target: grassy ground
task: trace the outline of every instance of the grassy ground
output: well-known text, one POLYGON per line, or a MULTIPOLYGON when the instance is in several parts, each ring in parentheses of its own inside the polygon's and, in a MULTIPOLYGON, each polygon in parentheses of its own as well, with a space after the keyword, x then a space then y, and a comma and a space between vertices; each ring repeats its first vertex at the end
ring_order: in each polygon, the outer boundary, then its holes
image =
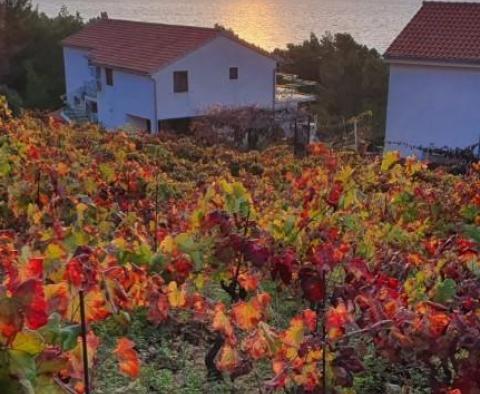
POLYGON ((120 329, 114 320, 98 326, 96 330, 102 341, 102 345, 99 355, 98 367, 95 371, 95 393, 130 393, 134 394, 153 393, 201 393, 205 392, 216 393, 224 393, 233 391, 228 383, 211 383, 206 380, 206 369, 203 362, 207 344, 203 339, 188 335, 188 327, 175 324, 168 324, 156 328, 145 320, 145 312, 138 312, 127 327, 120 329), (117 336, 126 336, 134 340, 142 361, 141 377, 133 382, 119 374, 116 359, 112 352, 115 345, 115 341, 117 336))
MULTIPOLYGON (((264 393, 264 380, 271 376, 271 366, 268 362, 256 363, 252 372, 247 375, 232 382, 227 375, 222 382, 208 381, 204 358, 214 338, 200 325, 191 323, 187 316, 177 316, 175 321, 170 321, 158 327, 154 326, 146 320, 146 311, 139 311, 132 316, 130 324, 121 326, 112 318, 94 327, 95 332, 102 340, 98 355, 98 366, 94 371, 94 394, 126 393, 130 394, 161 393, 189 394, 202 393, 216 394, 227 393, 264 393), (113 353, 117 337, 124 336, 134 340, 142 362, 141 375, 139 379, 133 382, 119 373, 116 358, 113 353)), ((282 298, 278 295, 272 299, 272 318, 276 326, 286 327, 290 319, 300 308, 299 302, 293 297, 283 294, 282 298)), ((208 290, 208 297, 228 303, 228 296, 218 287, 213 287, 208 290)), ((272 290, 273 284, 268 282, 262 286, 273 294, 280 294, 272 290)))
MULTIPOLYGON (((204 358, 214 338, 201 324, 192 323, 188 316, 178 316, 157 328, 147 321, 145 309, 134 313, 129 324, 121 325, 112 318, 94 327, 95 332, 101 339, 97 365, 94 370, 94 394, 201 394, 266 393, 264 383, 271 375, 271 367, 269 362, 255 363, 254 369, 247 375, 232 382, 227 375, 222 382, 208 381, 204 358), (113 352, 117 337, 125 336, 134 340, 142 362, 140 379, 133 381, 119 374, 117 361, 113 352)), ((363 360, 366 370, 355 377, 353 389, 344 393, 375 394, 425 394, 430 393, 425 377, 420 371, 400 370, 374 354, 368 342, 359 341, 358 348, 364 355, 363 360)), ((298 311, 306 307, 301 300, 287 293, 274 291, 273 283, 265 282, 261 285, 273 295, 271 316, 273 325, 279 327, 286 327, 290 319, 298 311)), ((220 288, 214 287, 208 290, 211 298, 228 302, 228 298, 220 288)))

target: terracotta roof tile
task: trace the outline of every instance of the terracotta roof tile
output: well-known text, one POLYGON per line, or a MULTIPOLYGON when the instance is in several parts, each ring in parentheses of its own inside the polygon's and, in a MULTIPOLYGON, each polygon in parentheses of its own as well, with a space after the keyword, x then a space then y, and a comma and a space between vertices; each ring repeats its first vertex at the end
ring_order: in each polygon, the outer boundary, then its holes
POLYGON ((78 33, 68 37, 62 42, 64 46, 69 46, 90 49, 93 63, 125 69, 147 74, 154 72, 181 57, 202 46, 219 35, 220 31, 213 28, 182 26, 129 21, 125 20, 102 19, 88 25, 78 33))
POLYGON ((385 59, 396 59, 453 62, 472 64, 480 64, 480 3, 426 1, 418 12, 386 51, 385 59))

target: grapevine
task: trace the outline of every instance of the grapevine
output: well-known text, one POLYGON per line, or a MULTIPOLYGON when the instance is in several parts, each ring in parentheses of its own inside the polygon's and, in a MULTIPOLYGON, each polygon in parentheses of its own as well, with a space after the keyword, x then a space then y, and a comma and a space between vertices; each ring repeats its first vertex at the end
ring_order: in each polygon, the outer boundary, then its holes
MULTIPOLYGON (((156 327, 180 319, 202 325, 212 340, 204 359, 210 379, 252 377, 257 363, 269 361, 272 373, 262 384, 266 389, 296 392, 335 393, 352 386, 356 374, 365 370, 359 340, 373 346, 376 355, 399 365, 414 365, 424 370, 433 393, 473 393, 480 390, 480 165, 473 163, 463 176, 452 175, 412 158, 403 159, 395 152, 367 158, 352 153, 334 152, 321 143, 310 146, 307 158, 295 159, 289 147, 277 144, 261 152, 239 153, 218 145, 201 148, 187 138, 103 132, 94 126, 70 126, 25 116, 15 119, 5 112, 0 117, 0 386, 9 392, 64 393, 95 391, 85 377, 95 373, 96 354, 101 344, 92 327, 112 317, 124 325, 136 310, 146 310, 149 322, 156 327), (298 309, 285 326, 278 325, 274 319, 279 293, 298 300, 298 309)), ((134 380, 142 373, 142 359, 131 337, 118 337, 115 350, 119 371, 134 380)))

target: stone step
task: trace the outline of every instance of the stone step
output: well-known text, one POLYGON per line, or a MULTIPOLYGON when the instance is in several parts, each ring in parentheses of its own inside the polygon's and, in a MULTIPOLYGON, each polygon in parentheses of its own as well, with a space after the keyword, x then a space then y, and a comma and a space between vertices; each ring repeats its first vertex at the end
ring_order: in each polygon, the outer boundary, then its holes
POLYGON ((77 123, 86 123, 90 121, 86 113, 83 111, 77 109, 69 108, 65 108, 63 111, 64 115, 71 121, 77 123))

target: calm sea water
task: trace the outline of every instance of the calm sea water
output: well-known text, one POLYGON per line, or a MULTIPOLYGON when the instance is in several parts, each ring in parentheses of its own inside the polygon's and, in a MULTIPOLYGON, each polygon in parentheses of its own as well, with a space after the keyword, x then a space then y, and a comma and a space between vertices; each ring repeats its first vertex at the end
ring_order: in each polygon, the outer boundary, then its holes
POLYGON ((312 32, 321 35, 325 32, 350 32, 357 41, 383 51, 418 9, 421 5, 422 0, 33 0, 40 10, 53 17, 64 4, 72 12, 78 11, 85 18, 96 16, 102 11, 108 11, 109 17, 178 24, 209 26, 219 23, 232 29, 243 38, 270 50, 276 47, 284 47, 287 43, 303 41, 312 32))

